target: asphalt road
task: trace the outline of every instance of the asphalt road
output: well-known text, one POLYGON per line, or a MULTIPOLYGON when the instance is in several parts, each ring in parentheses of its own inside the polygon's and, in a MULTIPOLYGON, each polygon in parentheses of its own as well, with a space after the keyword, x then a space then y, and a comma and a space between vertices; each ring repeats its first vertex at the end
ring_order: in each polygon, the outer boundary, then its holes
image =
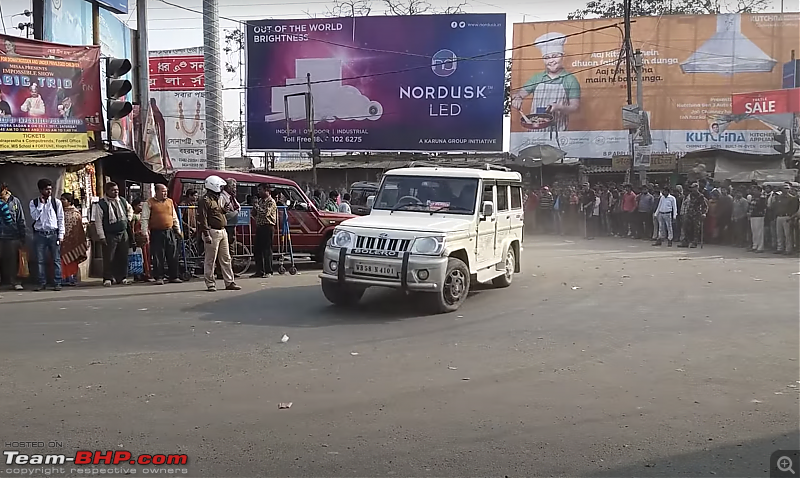
POLYGON ((59 292, 2 292, 0 300, 0 436, 7 451, 11 441, 58 441, 64 446, 36 451, 71 454, 80 449, 127 450, 136 453, 187 453, 189 476, 510 476, 769 476, 769 455, 779 448, 800 448, 798 426, 800 327, 798 320, 798 260, 766 255, 748 255, 729 248, 655 249, 646 242, 616 239, 585 241, 547 237, 526 242, 522 272, 508 290, 477 290, 457 314, 429 316, 412 300, 394 292, 369 291, 360 310, 345 312, 330 307, 320 292, 316 272, 241 281, 242 292, 205 293, 201 281, 178 285, 81 288, 59 292), (278 409, 280 402, 292 402, 291 409, 278 409))

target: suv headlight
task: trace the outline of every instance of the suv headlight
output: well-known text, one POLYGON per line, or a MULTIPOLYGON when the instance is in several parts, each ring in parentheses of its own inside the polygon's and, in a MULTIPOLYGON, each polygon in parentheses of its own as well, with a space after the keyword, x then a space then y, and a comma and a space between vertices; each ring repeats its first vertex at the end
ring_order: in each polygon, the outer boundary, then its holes
POLYGON ((339 229, 335 229, 330 241, 330 244, 334 247, 342 248, 345 247, 352 247, 355 241, 355 235, 351 232, 339 229))
POLYGON ((445 238, 442 236, 430 236, 426 237, 420 237, 415 239, 410 250, 413 254, 430 255, 438 255, 442 253, 445 243, 445 238))

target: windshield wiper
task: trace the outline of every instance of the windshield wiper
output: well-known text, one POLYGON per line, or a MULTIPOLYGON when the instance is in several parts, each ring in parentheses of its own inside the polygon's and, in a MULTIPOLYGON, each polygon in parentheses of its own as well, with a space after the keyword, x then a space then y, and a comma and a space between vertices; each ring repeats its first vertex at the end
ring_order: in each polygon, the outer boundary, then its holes
POLYGON ((403 203, 396 205, 390 210, 390 214, 394 212, 395 211, 402 209, 408 206, 413 206, 417 207, 421 206, 420 204, 416 203, 406 202, 408 203, 403 203))
POLYGON ((470 210, 469 208, 461 207, 463 206, 452 205, 448 205, 446 206, 442 206, 438 208, 431 210, 430 213, 432 215, 437 212, 444 210, 459 211, 464 211, 469 212, 470 210))

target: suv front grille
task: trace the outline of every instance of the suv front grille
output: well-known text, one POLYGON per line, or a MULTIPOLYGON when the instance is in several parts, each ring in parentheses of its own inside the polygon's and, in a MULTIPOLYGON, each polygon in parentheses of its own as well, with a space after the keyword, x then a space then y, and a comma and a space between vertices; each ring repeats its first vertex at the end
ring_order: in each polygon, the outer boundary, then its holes
POLYGON ((356 242, 356 249, 362 249, 383 251, 406 252, 410 246, 411 240, 407 239, 395 239, 364 236, 358 236, 356 242))

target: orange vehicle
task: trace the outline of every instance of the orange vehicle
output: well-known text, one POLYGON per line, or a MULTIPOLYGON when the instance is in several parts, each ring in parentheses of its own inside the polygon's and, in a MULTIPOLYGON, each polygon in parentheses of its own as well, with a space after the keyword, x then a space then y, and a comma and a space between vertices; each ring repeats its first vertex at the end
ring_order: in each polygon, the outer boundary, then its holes
MULTIPOLYGON (((227 180, 232 177, 237 183, 237 198, 242 206, 246 206, 251 198, 255 198, 257 186, 265 182, 273 193, 279 193, 287 208, 290 234, 294 253, 302 255, 309 254, 315 261, 321 261, 326 244, 332 233, 335 226, 354 215, 319 210, 294 181, 283 178, 258 174, 209 170, 182 170, 176 172, 169 182, 168 188, 169 194, 176 202, 181 200, 189 190, 196 190, 201 196, 204 192, 204 181, 208 176, 215 175, 227 180)), ((246 225, 237 224, 237 240, 252 250, 252 236, 249 231, 255 228, 255 218, 251 218, 252 229, 246 225)), ((275 234, 274 244, 277 248, 279 235, 275 234)))

